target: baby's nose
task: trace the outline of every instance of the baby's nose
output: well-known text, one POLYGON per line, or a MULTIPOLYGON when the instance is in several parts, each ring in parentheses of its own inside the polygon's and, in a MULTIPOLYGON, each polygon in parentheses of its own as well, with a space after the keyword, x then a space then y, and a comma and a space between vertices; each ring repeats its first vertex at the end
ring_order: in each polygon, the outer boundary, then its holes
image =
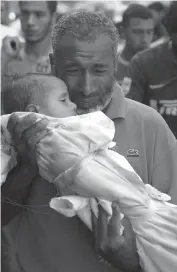
POLYGON ((73 110, 73 111, 77 111, 76 110, 77 107, 75 103, 71 102, 70 101, 71 107, 73 110))

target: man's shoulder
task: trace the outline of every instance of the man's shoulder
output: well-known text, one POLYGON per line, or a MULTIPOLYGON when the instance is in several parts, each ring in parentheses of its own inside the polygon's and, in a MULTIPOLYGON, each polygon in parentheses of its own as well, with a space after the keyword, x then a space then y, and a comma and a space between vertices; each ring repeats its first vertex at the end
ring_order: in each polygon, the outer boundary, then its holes
POLYGON ((165 41, 167 42, 162 43, 147 49, 138 53, 133 57, 132 61, 141 61, 145 64, 149 64, 147 63, 151 62, 155 63, 159 57, 161 61, 163 59, 162 56, 168 52, 169 48, 169 41, 165 41))
POLYGON ((163 117, 154 109, 150 107, 136 101, 126 98, 126 107, 127 109, 126 114, 127 126, 129 126, 129 130, 133 129, 139 132, 140 137, 145 137, 147 142, 151 144, 154 142, 154 134, 156 138, 157 136, 158 141, 164 141, 164 142, 168 147, 168 145, 172 146, 176 144, 176 140, 175 137, 163 117))
POLYGON ((164 120, 160 114, 154 109, 148 106, 138 102, 131 99, 125 98, 127 110, 127 118, 130 118, 130 116, 132 120, 135 120, 141 123, 147 124, 148 126, 151 125, 155 124, 162 125, 166 124, 164 120))

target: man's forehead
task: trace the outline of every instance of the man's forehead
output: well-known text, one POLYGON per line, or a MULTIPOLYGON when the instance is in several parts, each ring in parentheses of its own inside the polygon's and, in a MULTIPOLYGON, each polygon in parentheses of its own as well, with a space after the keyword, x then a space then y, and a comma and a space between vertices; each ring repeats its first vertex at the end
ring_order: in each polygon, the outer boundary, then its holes
POLYGON ((20 3, 20 7, 22 10, 37 11, 44 11, 48 9, 47 1, 21 1, 20 3))
POLYGON ((144 19, 142 18, 131 18, 129 24, 130 27, 133 28, 143 28, 141 27, 145 28, 152 27, 154 26, 154 20, 151 18, 144 19))
POLYGON ((89 41, 78 39, 72 36, 72 34, 67 34, 63 36, 61 41, 59 45, 58 44, 57 52, 62 52, 60 53, 65 54, 66 53, 70 55, 74 55, 78 52, 84 56, 87 57, 91 56, 93 54, 105 54, 105 52, 112 51, 113 43, 113 42, 109 36, 105 34, 102 34, 96 38, 97 39, 93 41, 89 41))

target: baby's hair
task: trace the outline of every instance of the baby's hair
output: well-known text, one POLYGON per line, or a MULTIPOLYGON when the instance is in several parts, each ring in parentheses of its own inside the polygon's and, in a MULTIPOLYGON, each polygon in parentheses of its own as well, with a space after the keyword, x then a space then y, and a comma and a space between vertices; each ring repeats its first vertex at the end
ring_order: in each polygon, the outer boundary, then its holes
POLYGON ((3 113, 6 114, 11 114, 12 112, 23 111, 21 112, 26 111, 26 107, 30 104, 34 104, 38 105, 41 101, 43 96, 48 95, 49 91, 45 86, 46 81, 49 77, 53 77, 52 76, 51 74, 45 74, 27 73, 29 74, 21 75, 17 75, 10 77, 9 78, 9 82, 2 87, 2 105, 3 113))

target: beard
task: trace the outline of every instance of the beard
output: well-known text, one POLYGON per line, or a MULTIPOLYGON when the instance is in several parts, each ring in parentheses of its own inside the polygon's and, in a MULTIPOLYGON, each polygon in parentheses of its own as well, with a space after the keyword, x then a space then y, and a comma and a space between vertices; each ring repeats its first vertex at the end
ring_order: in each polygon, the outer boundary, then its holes
POLYGON ((96 111, 100 111, 102 110, 107 106, 111 99, 113 91, 114 81, 113 79, 110 83, 103 87, 101 86, 99 86, 97 90, 94 91, 94 92, 87 96, 84 95, 83 92, 79 91, 75 92, 71 91, 70 97, 73 102, 77 105, 77 113, 80 114, 84 114, 96 111))

